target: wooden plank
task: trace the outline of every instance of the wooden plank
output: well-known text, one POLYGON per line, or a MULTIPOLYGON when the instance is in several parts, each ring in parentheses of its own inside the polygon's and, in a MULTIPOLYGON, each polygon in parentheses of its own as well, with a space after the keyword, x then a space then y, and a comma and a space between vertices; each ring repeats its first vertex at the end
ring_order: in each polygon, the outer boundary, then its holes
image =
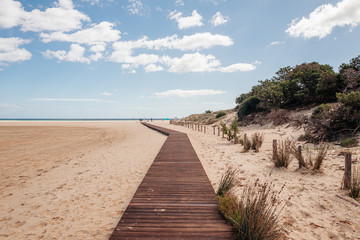
POLYGON ((232 229, 226 222, 222 215, 219 213, 214 191, 201 164, 201 163, 186 134, 179 132, 148 124, 143 124, 150 128, 168 136, 168 137, 136 192, 134 196, 110 238, 113 239, 232 239, 232 229))

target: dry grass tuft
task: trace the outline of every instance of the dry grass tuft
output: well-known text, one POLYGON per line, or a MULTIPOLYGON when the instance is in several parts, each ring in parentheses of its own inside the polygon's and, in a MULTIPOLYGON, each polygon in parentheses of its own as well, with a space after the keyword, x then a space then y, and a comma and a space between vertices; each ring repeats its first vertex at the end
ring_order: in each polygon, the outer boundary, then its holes
POLYGON ((273 152, 270 156, 271 160, 272 160, 276 167, 283 167, 287 168, 289 165, 291 161, 291 157, 292 149, 293 149, 295 145, 295 141, 291 139, 284 139, 286 140, 282 140, 278 141, 278 146, 276 150, 275 148, 273 152))
POLYGON ((248 135, 244 134, 243 141, 243 148, 244 146, 243 152, 248 152, 251 148, 252 145, 250 139, 246 136, 248 135))
POLYGON ((228 192, 234 187, 236 183, 236 179, 237 169, 228 168, 222 176, 218 189, 216 193, 219 196, 223 196, 228 192))
POLYGON ((315 150, 316 151, 315 158, 313 155, 311 151, 307 146, 305 149, 306 150, 305 152, 307 156, 307 165, 309 165, 312 169, 313 170, 320 170, 321 167, 328 151, 330 149, 330 145, 326 143, 321 142, 315 150))
POLYGON ((310 164, 306 162, 303 154, 302 153, 302 152, 301 148, 297 147, 298 146, 293 145, 291 151, 292 155, 298 160, 299 166, 300 167, 306 167, 304 168, 308 167, 308 164, 310 164))
POLYGON ((261 133, 255 133, 252 135, 251 142, 251 148, 257 152, 258 152, 261 147, 264 140, 264 135, 263 133, 259 134, 261 133))
POLYGON ((236 239, 258 239, 273 240, 281 238, 283 235, 283 230, 278 221, 279 214, 282 210, 278 208, 280 204, 279 195, 282 190, 278 193, 273 190, 273 184, 267 185, 269 184, 260 185, 256 182, 247 186, 244 190, 239 200, 229 192, 222 197, 218 197, 219 208, 224 216, 233 227, 236 239))

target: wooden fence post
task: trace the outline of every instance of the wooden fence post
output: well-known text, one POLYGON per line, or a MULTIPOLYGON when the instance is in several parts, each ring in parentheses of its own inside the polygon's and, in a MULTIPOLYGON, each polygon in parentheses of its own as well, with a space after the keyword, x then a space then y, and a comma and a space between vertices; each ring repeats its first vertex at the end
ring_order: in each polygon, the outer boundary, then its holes
POLYGON ((213 126, 213 133, 215 136, 215 126, 213 126))
POLYGON ((302 166, 301 162, 302 156, 302 147, 300 146, 298 146, 298 151, 299 157, 298 155, 299 159, 299 168, 303 167, 302 166))
POLYGON ((277 141, 275 138, 273 141, 273 159, 276 159, 277 157, 277 141))
POLYGON ((204 132, 206 135, 206 126, 204 126, 204 132))
POLYGON ((345 156, 345 178, 344 187, 348 189, 352 188, 351 187, 351 153, 346 153, 345 156))
POLYGON ((255 152, 259 152, 259 137, 256 133, 255 138, 255 152))
POLYGON ((220 127, 218 125, 218 136, 220 136, 220 127))
POLYGON ((234 144, 237 144, 237 134, 235 130, 234 131, 234 144))

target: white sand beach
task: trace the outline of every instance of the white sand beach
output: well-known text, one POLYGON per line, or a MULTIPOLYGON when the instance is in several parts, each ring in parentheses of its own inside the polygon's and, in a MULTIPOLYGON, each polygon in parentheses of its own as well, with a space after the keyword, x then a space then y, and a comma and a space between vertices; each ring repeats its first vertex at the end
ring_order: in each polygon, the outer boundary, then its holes
POLYGON ((0 124, 0 213, 0 239, 108 239, 161 147, 166 137, 145 127, 137 122, 47 122, 2 122, 0 124))
MULTIPOLYGON (((5 239, 108 239, 166 138, 166 137, 135 122, 0 122, 0 149, 1 185, 0 209, 3 214, 0 219, 0 238, 5 239)), ((265 141, 259 153, 252 152, 242 153, 242 145, 235 145, 213 133, 212 128, 207 127, 206 134, 183 127, 158 121, 153 124, 187 133, 202 163, 211 183, 216 190, 222 174, 228 167, 239 169, 238 178, 240 182, 234 189, 235 194, 240 195, 245 184, 258 179, 261 183, 274 182, 277 190, 285 184, 284 190, 280 196, 284 207, 280 215, 280 222, 284 227, 287 239, 360 239, 360 204, 351 198, 340 188, 344 169, 344 157, 341 152, 350 150, 353 154, 353 162, 358 165, 359 147, 348 149, 332 146, 320 172, 314 173, 308 170, 297 170, 297 161, 293 161, 288 169, 276 169, 269 159, 273 139, 283 139, 290 136, 296 138, 303 132, 290 127, 252 126, 241 129, 242 133, 246 133, 250 136, 255 132, 265 133, 265 141)))

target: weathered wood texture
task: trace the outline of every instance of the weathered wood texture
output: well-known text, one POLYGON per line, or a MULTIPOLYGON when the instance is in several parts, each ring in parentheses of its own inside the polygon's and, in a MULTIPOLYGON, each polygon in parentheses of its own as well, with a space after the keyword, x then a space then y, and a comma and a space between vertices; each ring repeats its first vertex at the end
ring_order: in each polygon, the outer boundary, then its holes
POLYGON ((110 239, 114 240, 117 239, 232 239, 232 231, 230 227, 219 212, 214 191, 200 162, 186 134, 148 124, 143 124, 164 134, 168 135, 168 137, 143 180, 120 221, 116 227, 110 239))

